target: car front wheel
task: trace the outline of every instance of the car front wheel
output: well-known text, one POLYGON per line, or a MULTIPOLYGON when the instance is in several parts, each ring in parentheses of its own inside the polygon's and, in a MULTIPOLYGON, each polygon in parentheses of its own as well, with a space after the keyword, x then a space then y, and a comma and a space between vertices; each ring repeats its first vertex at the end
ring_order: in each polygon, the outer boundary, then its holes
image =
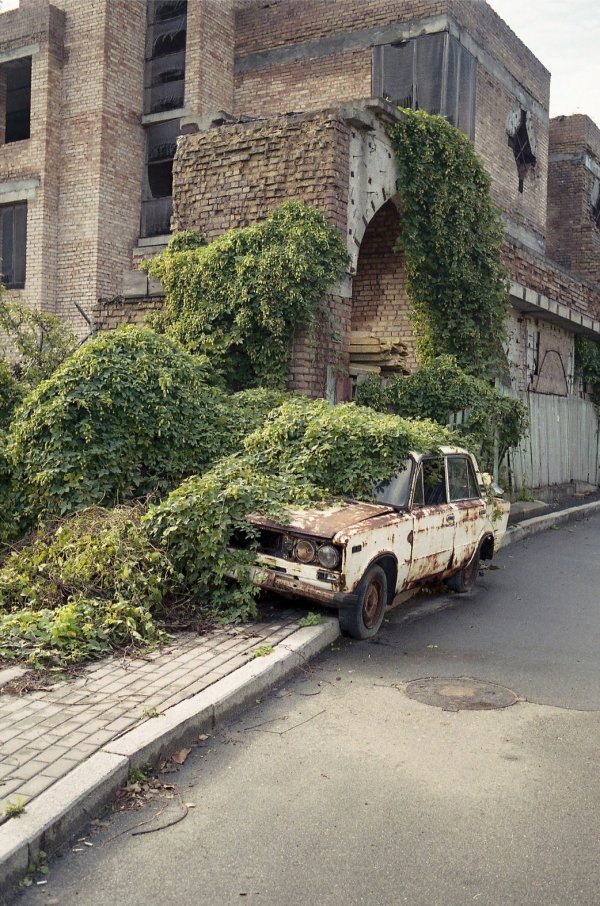
POLYGON ((357 639, 367 639, 373 637, 378 631, 383 621, 388 595, 387 578, 383 569, 378 566, 372 566, 363 577, 357 589, 357 600, 355 604, 343 607, 339 610, 339 621, 341 630, 346 634, 357 639))

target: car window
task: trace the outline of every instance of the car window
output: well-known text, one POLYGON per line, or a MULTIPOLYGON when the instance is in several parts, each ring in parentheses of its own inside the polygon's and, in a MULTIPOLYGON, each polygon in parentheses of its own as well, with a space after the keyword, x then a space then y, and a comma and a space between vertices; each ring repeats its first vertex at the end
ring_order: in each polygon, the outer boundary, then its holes
POLYGON ((448 484, 450 500, 455 501, 465 500, 479 498, 480 495, 471 461, 466 457, 453 456, 448 458, 448 484))
POLYGON ((393 506, 404 507, 408 505, 408 499, 410 488, 412 472, 414 465, 414 460, 408 460, 405 464, 404 468, 400 471, 387 482, 380 482, 374 486, 374 499, 379 502, 388 504, 393 506))
POLYGON ((422 460, 417 473, 413 497, 413 506, 442 504, 447 503, 444 462, 443 457, 427 457, 422 460))

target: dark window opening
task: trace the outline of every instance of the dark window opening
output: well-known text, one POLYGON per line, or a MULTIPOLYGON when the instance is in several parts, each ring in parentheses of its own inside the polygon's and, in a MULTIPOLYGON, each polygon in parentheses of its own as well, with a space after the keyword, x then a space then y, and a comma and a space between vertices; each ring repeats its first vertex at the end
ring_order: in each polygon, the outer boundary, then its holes
MULTIPOLYGON (((148 0, 144 94, 144 114, 168 113, 183 108, 185 101, 185 65, 187 18, 187 0, 148 0)), ((172 190, 173 164, 179 131, 179 118, 169 118, 146 127, 146 163, 141 218, 141 237, 150 237, 169 233, 172 210, 172 190)))
POLYGON ((517 166, 518 178, 518 191, 523 194, 524 188, 524 182, 531 168, 535 167, 537 159, 532 149, 530 136, 527 126, 527 114, 525 110, 521 110, 519 123, 514 133, 508 137, 508 145, 512 148, 517 166))
POLYGON ((144 109, 146 113, 156 113, 183 108, 184 102, 185 56, 187 32, 187 4, 183 2, 150 2, 148 6, 148 24, 146 45, 145 90, 144 109))
POLYGON ((179 131, 179 119, 173 119, 146 127, 146 174, 142 212, 141 235, 147 237, 170 233, 170 222, 172 210, 172 185, 173 163, 179 131))
POLYGON ((373 94, 387 99, 401 107, 424 110, 432 114, 440 114, 472 138, 475 129, 476 59, 447 31, 403 41, 377 46, 373 52, 373 94))
POLYGON ((595 203, 592 204, 592 218, 597 228, 600 229, 600 192, 599 190, 595 203))
POLYGON ((5 98, 4 121, 4 142, 9 143, 30 139, 31 93, 31 73, 32 57, 27 57, 4 63, 0 68, 0 76, 4 82, 5 98))
POLYGON ((0 282, 8 288, 21 288, 25 287, 26 263, 27 219, 27 202, 21 202, 16 204, 0 206, 0 282))

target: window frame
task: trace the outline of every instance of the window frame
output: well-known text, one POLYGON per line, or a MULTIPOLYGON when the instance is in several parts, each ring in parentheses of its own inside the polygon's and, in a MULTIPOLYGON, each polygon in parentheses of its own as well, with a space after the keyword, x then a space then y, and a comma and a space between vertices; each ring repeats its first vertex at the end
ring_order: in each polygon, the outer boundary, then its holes
POLYGON ((471 458, 467 454, 449 454, 446 458, 447 493, 449 503, 457 503, 473 501, 481 501, 481 490, 479 486, 471 458), (453 497, 450 488, 450 463, 454 461, 462 461, 466 463, 468 484, 469 484, 469 496, 465 497, 453 497), (476 494, 470 495, 470 484, 472 483, 476 494))
POLYGON ((6 289, 24 289, 27 275, 27 223, 28 207, 27 200, 0 204, 0 282, 6 289), (10 270, 5 278, 5 266, 4 257, 1 253, 3 244, 4 228, 3 218, 5 211, 12 211, 12 240, 10 270), (18 224, 16 214, 17 209, 25 209, 21 236, 17 236, 18 224), (19 278, 22 273, 22 279, 19 278))

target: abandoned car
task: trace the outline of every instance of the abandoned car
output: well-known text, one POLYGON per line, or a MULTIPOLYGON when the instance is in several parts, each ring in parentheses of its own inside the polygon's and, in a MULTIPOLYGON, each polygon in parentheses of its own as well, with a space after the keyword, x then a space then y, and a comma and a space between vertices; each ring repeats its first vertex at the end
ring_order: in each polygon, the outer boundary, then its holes
MULTIPOLYGON (((480 559, 491 559, 505 532, 510 504, 486 489, 475 458, 464 449, 442 447, 434 454, 411 454, 407 464, 388 482, 375 487, 373 503, 351 501, 326 509, 288 510, 285 524, 279 524, 255 513, 247 518, 259 531, 257 562, 252 574, 254 583, 283 595, 299 596, 338 609, 341 630, 358 639, 370 638, 379 630, 387 606, 392 604, 396 595, 437 578, 459 593, 470 589, 478 574, 480 559)), ((503 493, 494 486, 493 493, 503 493)))

